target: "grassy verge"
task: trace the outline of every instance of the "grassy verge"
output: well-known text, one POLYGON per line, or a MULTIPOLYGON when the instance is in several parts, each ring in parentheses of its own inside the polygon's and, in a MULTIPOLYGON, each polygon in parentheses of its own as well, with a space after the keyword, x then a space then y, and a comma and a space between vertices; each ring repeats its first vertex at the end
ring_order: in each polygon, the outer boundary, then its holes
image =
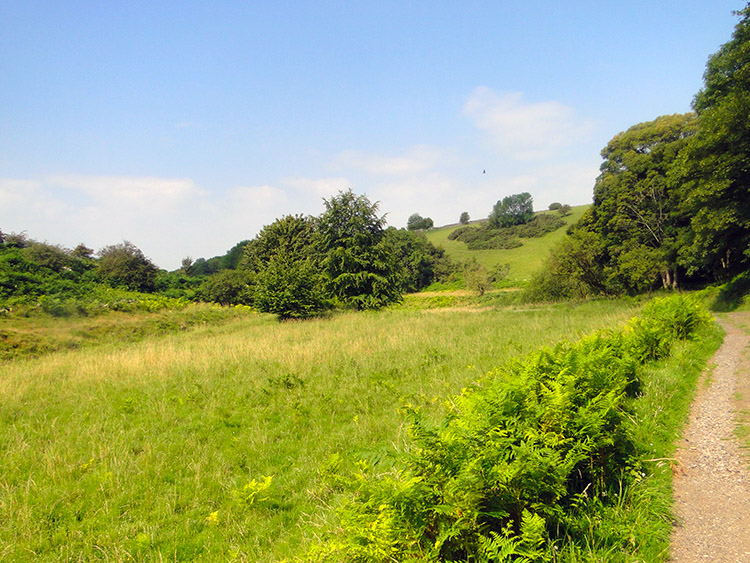
POLYGON ((697 339, 678 344, 670 358, 651 368, 645 378, 642 394, 634 403, 633 433, 635 437, 642 465, 641 479, 616 502, 609 506, 592 511, 590 518, 590 529, 584 542, 569 546, 561 556, 560 561, 657 562, 668 560, 670 535, 672 527, 672 474, 675 469, 674 462, 675 445, 685 424, 700 375, 722 340, 721 332, 716 325, 701 331, 697 339))
MULTIPOLYGON (((736 434, 743 448, 743 452, 749 465, 750 463, 750 347, 743 351, 737 370, 738 377, 736 391, 734 399, 735 419, 737 425, 736 434)), ((750 332, 750 314, 743 313, 743 323, 740 325, 746 332, 750 332)))
POLYGON ((0 384, 0 561, 274 561, 294 554, 317 533, 331 499, 320 477, 338 459, 367 459, 370 464, 386 466, 394 445, 404 437, 404 421, 398 410, 405 401, 422 408, 427 418, 440 418, 445 399, 510 359, 563 339, 570 340, 598 328, 620 324, 635 312, 631 301, 596 301, 509 310, 447 311, 391 310, 373 314, 341 314, 325 320, 279 323, 269 316, 251 315, 131 342, 104 341, 98 346, 4 363, 0 384))

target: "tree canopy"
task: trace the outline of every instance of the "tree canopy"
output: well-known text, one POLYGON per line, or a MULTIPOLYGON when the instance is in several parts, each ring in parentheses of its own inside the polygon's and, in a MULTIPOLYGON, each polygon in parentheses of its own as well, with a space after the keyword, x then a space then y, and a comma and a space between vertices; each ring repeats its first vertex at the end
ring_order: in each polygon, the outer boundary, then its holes
POLYGON ((489 224, 494 228, 509 227, 515 225, 523 224, 531 220, 534 214, 532 196, 527 192, 507 196, 495 204, 489 216, 489 224))
POLYGON ((638 124, 615 136, 602 151, 601 173, 595 182, 593 206, 582 221, 582 228, 600 236, 606 248, 603 266, 612 280, 628 290, 647 290, 660 275, 664 287, 677 287, 677 259, 678 251, 685 238, 690 220, 681 208, 684 192, 680 184, 676 184, 670 180, 680 154, 696 130, 695 114, 662 116, 652 121, 638 124))
POLYGON ((682 262, 690 272, 726 277, 747 269, 750 264, 750 169, 750 57, 750 4, 738 13, 740 18, 731 39, 709 58, 704 76, 704 86, 694 99, 694 108, 698 115, 699 129, 685 153, 678 179, 686 185, 688 193, 683 206, 691 216, 691 231, 681 255, 682 262))
POLYGON ((407 228, 409 231, 422 230, 427 230, 433 227, 434 224, 432 219, 428 217, 423 217, 418 213, 414 213, 408 218, 407 223, 407 228))
POLYGON ((399 283, 395 277, 397 271, 394 258, 383 244, 385 217, 378 214, 379 204, 370 202, 366 196, 354 194, 350 189, 324 201, 326 210, 318 220, 318 247, 322 255, 321 264, 324 273, 328 292, 343 304, 359 309, 370 309, 377 308, 400 299, 399 283))
POLYGON ((122 243, 104 247, 99 252, 98 275, 112 285, 120 286, 131 290, 147 292, 154 290, 156 276, 158 269, 149 259, 144 256, 143 252, 129 241, 123 241, 122 243))

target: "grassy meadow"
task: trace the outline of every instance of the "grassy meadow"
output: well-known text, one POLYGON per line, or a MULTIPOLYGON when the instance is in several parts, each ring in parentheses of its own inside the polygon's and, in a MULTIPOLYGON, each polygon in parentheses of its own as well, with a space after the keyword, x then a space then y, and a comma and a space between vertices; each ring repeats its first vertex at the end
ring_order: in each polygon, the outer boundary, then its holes
MULTIPOLYGON (((400 409, 405 403, 422 407, 428 417, 440 418, 447 399, 497 366, 545 345, 622 323, 638 309, 632 300, 602 300, 576 304, 496 308, 392 309, 374 313, 343 313, 321 320, 279 323, 274 317, 245 313, 218 324, 206 323, 136 341, 109 338, 98 344, 0 364, 0 561, 276 561, 296 555, 325 525, 337 497, 321 476, 338 464, 353 465, 359 458, 387 469, 390 454, 401 444, 407 431, 400 409)), ((69 319, 56 319, 62 332, 69 319)))
MULTIPOLYGON (((425 234, 428 240, 437 246, 442 246, 451 257, 457 260, 470 260, 474 258, 481 264, 489 269, 499 263, 506 263, 511 266, 506 280, 512 285, 522 285, 540 268, 550 249, 554 245, 565 237, 567 228, 563 227, 538 238, 526 238, 520 239, 524 245, 513 249, 469 250, 464 242, 452 240, 446 238, 460 225, 428 230, 425 234)), ((571 213, 564 218, 568 226, 577 222, 590 205, 572 207, 571 213)))

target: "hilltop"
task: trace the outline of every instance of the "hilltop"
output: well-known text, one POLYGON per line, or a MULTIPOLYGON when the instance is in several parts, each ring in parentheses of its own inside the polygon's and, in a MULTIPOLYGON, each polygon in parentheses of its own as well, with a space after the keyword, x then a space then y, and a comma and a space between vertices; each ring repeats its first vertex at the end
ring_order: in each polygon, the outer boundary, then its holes
MULTIPOLYGON (((510 268, 506 280, 512 286, 522 285, 541 267, 551 248, 567 236, 567 228, 577 222, 590 205, 571 207, 571 213, 563 217, 566 225, 552 232, 537 238, 521 238, 522 246, 510 249, 470 250, 464 242, 448 239, 449 235, 462 226, 458 224, 448 225, 426 231, 425 235, 430 242, 445 249, 448 256, 457 261, 464 261, 474 259, 489 270, 498 264, 508 264, 510 268)), ((477 221, 472 221, 470 225, 480 225, 486 223, 485 219, 477 221)), ((550 211, 541 211, 536 214, 556 214, 550 211)))

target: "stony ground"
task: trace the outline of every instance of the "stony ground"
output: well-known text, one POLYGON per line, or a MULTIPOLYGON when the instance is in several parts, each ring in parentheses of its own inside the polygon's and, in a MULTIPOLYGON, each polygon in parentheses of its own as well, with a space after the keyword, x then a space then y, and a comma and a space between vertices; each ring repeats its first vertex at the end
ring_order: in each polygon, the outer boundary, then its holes
POLYGON ((691 410, 689 423, 678 451, 674 480, 676 524, 672 540, 672 561, 679 563, 705 562, 730 563, 750 562, 750 473, 746 450, 742 449, 735 432, 742 411, 746 412, 750 403, 750 313, 730 313, 719 319, 726 332, 725 340, 713 359, 714 369, 706 374, 691 410))

